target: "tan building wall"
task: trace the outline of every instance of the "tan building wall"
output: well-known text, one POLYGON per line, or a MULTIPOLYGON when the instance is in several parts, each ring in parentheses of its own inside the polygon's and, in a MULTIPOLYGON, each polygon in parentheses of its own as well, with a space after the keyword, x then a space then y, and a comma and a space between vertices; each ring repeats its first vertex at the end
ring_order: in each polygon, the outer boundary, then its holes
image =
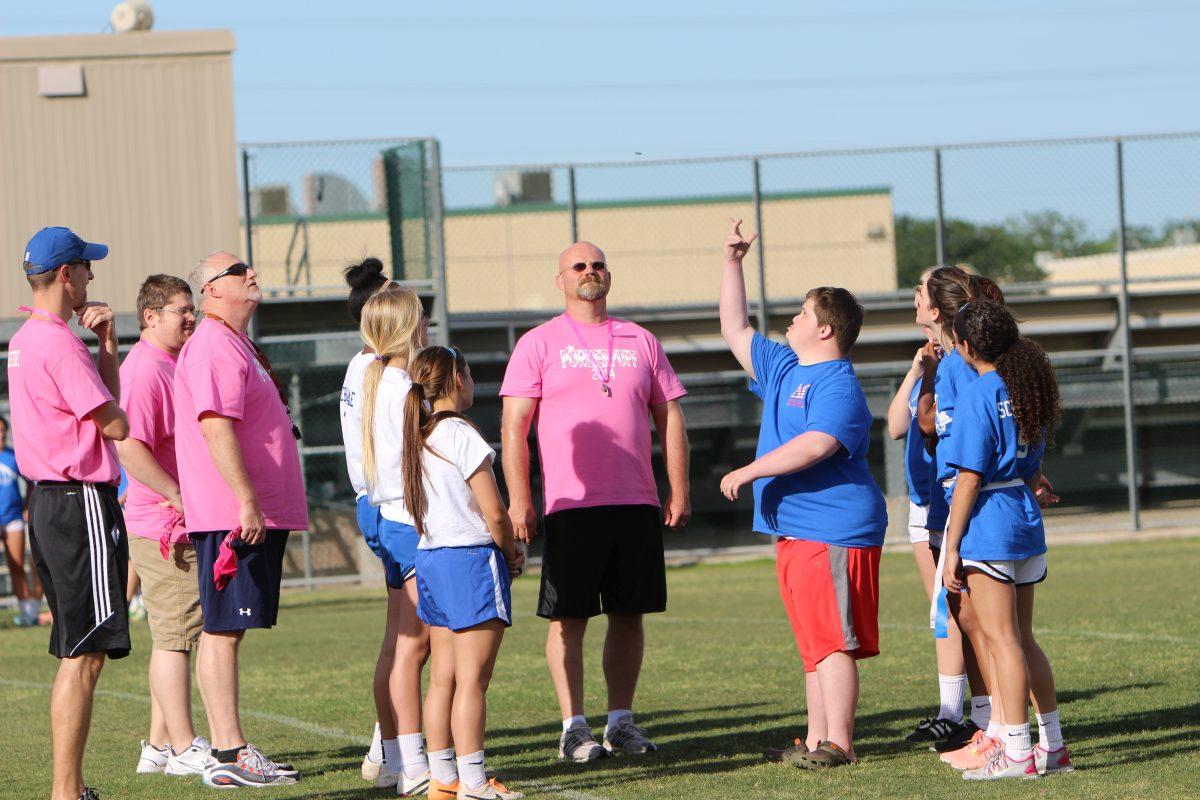
MULTIPOLYGON (((753 219, 753 207, 746 197, 713 197, 664 202, 629 202, 580 206, 578 213, 579 234, 604 249, 614 275, 613 304, 624 307, 715 303, 722 266, 720 251, 730 216, 753 219)), ((894 231, 890 193, 883 190, 768 196, 763 203, 767 248, 769 293, 772 298, 799 297, 815 285, 839 285, 861 293, 893 291, 896 287, 894 231)), ((569 220, 563 208, 527 209, 516 206, 450 213, 445 217, 448 305, 452 313, 555 308, 562 302, 554 281, 558 255, 569 239, 569 220)), ((350 261, 373 253, 387 261, 390 251, 387 222, 382 216, 365 215, 352 219, 307 221, 313 293, 344 292, 339 269, 350 261)), ((295 228, 293 223, 270 223, 255 226, 255 261, 263 286, 284 287, 288 248, 295 228)), ((753 298, 758 292, 757 259, 747 261, 748 291, 753 298)), ((295 244, 291 264, 298 262, 299 244, 295 244)))
MULTIPOLYGON (((111 255, 97 266, 92 296, 110 302, 120 313, 134 310, 137 287, 148 273, 164 272, 185 276, 200 256, 217 249, 238 249, 238 193, 232 86, 233 33, 223 30, 178 32, 137 32, 128 34, 1 38, 0 45, 0 246, 4 267, 0 272, 0 291, 6 299, 26 299, 29 289, 19 265, 29 236, 45 225, 66 225, 88 240, 109 244, 111 255), (38 83, 65 73, 69 76, 76 66, 83 71, 84 96, 42 96, 38 83)), ((7 302, 0 317, 13 317, 15 302, 7 302)))
MULTIPOLYGON (((1143 285, 1159 290, 1169 290, 1195 286, 1200 280, 1200 243, 1179 246, 1150 248, 1128 251, 1126 258, 1127 276, 1132 280, 1143 278, 1180 278, 1180 281, 1166 281, 1143 285)), ((1047 271, 1046 283, 1052 283, 1071 281, 1114 282, 1119 280, 1120 264, 1116 252, 1097 255, 1052 259, 1040 265, 1047 271)), ((1079 293, 1080 287, 1063 286, 1051 289, 1054 294, 1079 293)))

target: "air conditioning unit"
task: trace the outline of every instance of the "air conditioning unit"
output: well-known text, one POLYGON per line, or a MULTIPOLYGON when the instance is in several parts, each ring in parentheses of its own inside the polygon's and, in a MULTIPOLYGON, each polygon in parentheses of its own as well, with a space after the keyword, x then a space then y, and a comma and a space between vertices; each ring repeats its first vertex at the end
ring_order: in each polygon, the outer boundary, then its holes
POLYGON ((529 203, 548 203, 552 201, 551 173, 546 171, 522 172, 514 171, 495 174, 493 195, 496 206, 506 206, 529 203))
POLYGON ((285 184, 269 185, 254 188, 251 193, 251 208, 253 216, 289 216, 293 214, 289 194, 289 187, 285 184))

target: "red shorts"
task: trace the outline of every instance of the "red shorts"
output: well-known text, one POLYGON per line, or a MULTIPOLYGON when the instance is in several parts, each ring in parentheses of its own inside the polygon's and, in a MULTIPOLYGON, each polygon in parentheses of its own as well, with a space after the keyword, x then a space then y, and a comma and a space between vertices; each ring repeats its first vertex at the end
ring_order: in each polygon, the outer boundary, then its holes
POLYGON ((852 548, 799 539, 779 538, 776 543, 777 574, 781 595, 806 672, 815 671, 817 664, 832 653, 845 652, 857 659, 878 655, 878 615, 880 547, 852 548))

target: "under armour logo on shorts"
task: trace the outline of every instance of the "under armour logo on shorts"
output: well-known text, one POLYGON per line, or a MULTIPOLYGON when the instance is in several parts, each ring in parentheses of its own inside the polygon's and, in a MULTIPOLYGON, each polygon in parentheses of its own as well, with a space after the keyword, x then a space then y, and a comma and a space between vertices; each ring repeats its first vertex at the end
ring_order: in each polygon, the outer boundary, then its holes
POLYGON ((239 608, 238 612, 239 615, 250 616, 252 615, 252 608, 239 608))

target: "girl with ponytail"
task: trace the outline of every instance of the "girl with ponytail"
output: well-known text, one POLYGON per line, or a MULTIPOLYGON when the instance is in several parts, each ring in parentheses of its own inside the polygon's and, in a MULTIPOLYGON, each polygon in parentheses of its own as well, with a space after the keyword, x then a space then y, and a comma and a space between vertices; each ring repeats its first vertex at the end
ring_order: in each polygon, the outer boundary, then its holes
POLYGON ((945 540, 943 582, 949 592, 960 593, 967 587, 992 660, 990 687, 1004 714, 1004 733, 989 742, 987 764, 963 772, 966 779, 1030 778, 1073 769, 1060 732, 1052 670, 1032 631, 1034 588, 1047 577, 1043 518, 1035 492, 1046 447, 1060 418, 1058 382, 1048 358, 1037 344, 1020 336, 1016 320, 1002 304, 989 300, 972 300, 959 309, 952 324, 958 353, 980 376, 958 395, 954 434, 946 445, 945 462, 957 472, 945 540), (1039 744, 1033 748, 1027 717, 1027 699, 1032 691, 1039 724, 1039 744))
POLYGON ((419 617, 429 626, 432 655, 431 675, 425 702, 425 723, 432 772, 428 795, 432 798, 472 797, 481 800, 522 797, 484 773, 484 746, 486 693, 505 628, 511 625, 510 580, 520 574, 525 554, 517 548, 510 520, 493 473, 494 452, 475 426, 461 414, 473 403, 474 381, 461 351, 434 345, 418 354, 411 365, 412 384, 405 401, 402 466, 405 506, 420 536, 416 559, 419 617))
POLYGON ((400 795, 424 793, 428 787, 429 765, 424 746, 421 713, 421 673, 429 654, 428 630, 416 614, 417 592, 413 577, 418 536, 405 503, 402 467, 405 421, 404 408, 411 384, 408 369, 426 340, 421 303, 413 291, 391 282, 362 302, 360 333, 366 349, 360 389, 343 389, 343 403, 348 400, 359 423, 361 478, 366 500, 359 500, 359 521, 368 544, 383 562, 388 594, 386 630, 374 676, 374 693, 383 759, 374 782, 381 787, 396 787, 400 795))

